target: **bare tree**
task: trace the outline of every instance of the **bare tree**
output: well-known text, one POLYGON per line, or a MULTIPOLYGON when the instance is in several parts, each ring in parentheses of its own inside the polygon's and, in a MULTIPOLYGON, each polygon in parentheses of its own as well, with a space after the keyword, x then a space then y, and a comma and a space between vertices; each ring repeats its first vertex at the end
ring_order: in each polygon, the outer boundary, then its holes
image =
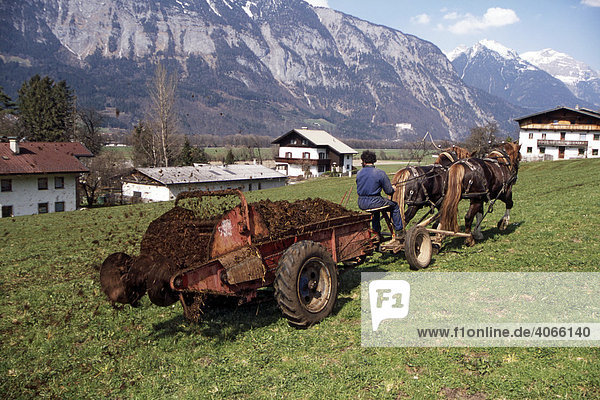
POLYGON ((177 76, 174 74, 169 74, 165 67, 160 62, 156 68, 154 76, 148 85, 148 92, 150 100, 150 106, 147 118, 148 122, 148 127, 152 133, 153 138, 152 144, 157 154, 155 161, 158 164, 153 166, 169 166, 170 161, 175 155, 173 147, 173 141, 177 132, 177 119, 175 110, 175 106, 177 83, 177 76))
POLYGON ((91 172, 81 175, 79 182, 87 201, 88 206, 95 205, 99 192, 103 189, 116 185, 120 176, 128 169, 125 158, 121 153, 113 151, 103 151, 97 156, 92 158, 87 165, 91 172))
POLYGON ((75 139, 85 145, 92 153, 97 154, 99 153, 102 147, 102 140, 99 129, 103 119, 102 115, 94 109, 88 108, 81 108, 77 110, 77 120, 78 124, 75 134, 75 139))
POLYGON ((498 144, 498 140, 496 136, 498 132, 498 125, 493 122, 484 126, 480 126, 470 129, 470 135, 466 141, 467 148, 477 157, 481 157, 490 152, 492 148, 498 144))

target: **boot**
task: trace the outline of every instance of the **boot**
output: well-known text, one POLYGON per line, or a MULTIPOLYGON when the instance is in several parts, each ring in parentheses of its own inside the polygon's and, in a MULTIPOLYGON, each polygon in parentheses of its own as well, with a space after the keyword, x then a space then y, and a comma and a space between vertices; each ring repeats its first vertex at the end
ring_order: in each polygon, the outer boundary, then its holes
POLYGON ((395 231, 396 241, 400 242, 404 242, 405 238, 405 232, 402 228, 402 230, 397 230, 395 231))

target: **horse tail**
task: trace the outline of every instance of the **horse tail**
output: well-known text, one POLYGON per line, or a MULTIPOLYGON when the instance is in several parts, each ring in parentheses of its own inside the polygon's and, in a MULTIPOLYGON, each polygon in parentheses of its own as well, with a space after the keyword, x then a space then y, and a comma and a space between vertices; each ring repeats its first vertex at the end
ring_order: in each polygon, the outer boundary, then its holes
POLYGON ((465 174, 465 170, 462 164, 453 164, 448 171, 448 183, 447 192, 441 207, 440 222, 441 229, 448 230, 455 232, 458 232, 458 224, 457 220, 458 208, 458 203, 460 202, 462 191, 462 182, 465 174))
POLYGON ((397 172, 393 179, 396 190, 392 196, 392 200, 396 202, 399 206, 400 213, 403 227, 406 227, 405 214, 405 194, 406 182, 410 177, 410 171, 406 168, 397 172))

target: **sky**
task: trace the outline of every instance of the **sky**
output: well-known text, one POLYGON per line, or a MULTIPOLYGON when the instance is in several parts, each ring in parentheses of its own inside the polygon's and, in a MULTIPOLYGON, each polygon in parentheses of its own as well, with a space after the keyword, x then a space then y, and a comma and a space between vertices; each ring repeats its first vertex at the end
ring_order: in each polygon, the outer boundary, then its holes
POLYGON ((520 53, 550 48, 569 55, 587 64, 595 70, 600 71, 600 0, 509 0, 505 1, 471 0, 305 0, 313 5, 328 7, 374 23, 387 26, 432 42, 444 52, 448 53, 459 45, 471 46, 483 39, 494 40, 520 53))

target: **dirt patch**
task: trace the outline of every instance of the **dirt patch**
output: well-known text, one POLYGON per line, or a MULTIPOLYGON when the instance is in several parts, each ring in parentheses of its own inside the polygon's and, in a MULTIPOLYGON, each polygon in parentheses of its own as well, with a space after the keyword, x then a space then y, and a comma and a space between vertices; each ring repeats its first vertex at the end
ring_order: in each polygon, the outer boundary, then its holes
POLYGON ((472 394, 469 393, 467 389, 463 388, 452 388, 444 387, 440 392, 440 396, 444 399, 477 400, 484 400, 488 397, 484 394, 479 392, 472 394))

